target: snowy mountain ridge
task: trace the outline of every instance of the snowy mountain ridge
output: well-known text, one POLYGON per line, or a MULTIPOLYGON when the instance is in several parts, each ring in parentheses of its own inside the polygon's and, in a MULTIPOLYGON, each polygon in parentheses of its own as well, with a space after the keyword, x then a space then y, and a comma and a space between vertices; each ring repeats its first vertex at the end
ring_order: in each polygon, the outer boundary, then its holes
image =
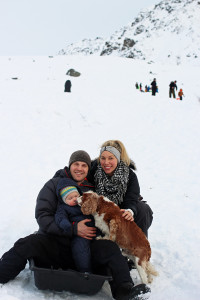
POLYGON ((93 39, 95 40, 88 39, 72 44, 61 50, 58 54, 63 55, 72 55, 76 54, 87 55, 101 55, 99 56, 111 55, 149 61, 149 63, 159 61, 164 62, 168 61, 174 63, 179 64, 184 61, 196 61, 200 56, 200 39, 199 27, 200 5, 200 1, 194 0, 163 0, 157 4, 140 12, 136 18, 130 23, 114 33, 108 39, 99 38, 93 39))

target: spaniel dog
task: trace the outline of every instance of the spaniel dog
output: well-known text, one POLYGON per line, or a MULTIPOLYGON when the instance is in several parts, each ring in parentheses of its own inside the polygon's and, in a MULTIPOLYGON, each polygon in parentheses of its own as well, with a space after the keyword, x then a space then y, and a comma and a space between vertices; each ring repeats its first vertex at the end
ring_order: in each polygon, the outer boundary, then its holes
POLYGON ((137 226, 135 222, 128 221, 123 217, 121 212, 119 206, 114 203, 104 196, 100 196, 94 192, 88 191, 78 198, 78 203, 81 207, 83 214, 88 215, 93 215, 95 220, 95 225, 102 231, 104 235, 103 239, 108 239, 113 241, 117 243, 120 248, 123 249, 123 253, 135 262, 137 269, 143 283, 151 283, 153 279, 151 275, 157 276, 158 274, 153 267, 150 262, 151 252, 150 244, 142 230, 137 226))

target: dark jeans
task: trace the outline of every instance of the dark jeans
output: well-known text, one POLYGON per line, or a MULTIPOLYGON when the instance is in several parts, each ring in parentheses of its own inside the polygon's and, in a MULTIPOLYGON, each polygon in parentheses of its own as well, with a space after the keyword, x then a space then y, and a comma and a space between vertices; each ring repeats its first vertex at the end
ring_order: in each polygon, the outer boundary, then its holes
POLYGON ((73 238, 71 242, 72 256, 76 266, 76 269, 80 272, 87 272, 91 273, 92 272, 91 257, 91 252, 90 247, 91 241, 81 237, 77 236, 73 238))
POLYGON ((173 98, 176 98, 175 91, 174 89, 170 89, 169 91, 169 95, 170 99, 173 94, 173 98))
POLYGON ((24 238, 19 239, 10 250, 3 255, 0 261, 0 283, 5 283, 12 279, 14 279, 25 267, 28 259, 34 258, 36 265, 41 267, 48 268, 52 267, 56 269, 60 267, 65 268, 73 268, 73 261, 71 258, 71 252, 70 243, 67 238, 49 236, 38 234, 32 234, 24 238), (63 249, 65 250, 63 253, 63 249))
MULTIPOLYGON (((5 283, 15 278, 25 267, 28 259, 33 258, 36 264, 36 266, 50 268, 52 265, 54 269, 60 267, 64 269, 71 268, 75 268, 72 257, 70 241, 67 237, 50 236, 38 234, 32 234, 24 238, 19 239, 10 250, 3 255, 0 261, 0 283, 5 283)), ((106 240, 95 240, 91 242, 91 259, 94 272, 98 274, 106 273, 106 268, 109 267, 113 278, 111 285, 111 289, 112 291, 123 282, 132 282, 127 263, 121 253, 120 249, 114 242, 106 240)))
POLYGON ((156 94, 156 89, 152 89, 152 96, 155 96, 156 94))

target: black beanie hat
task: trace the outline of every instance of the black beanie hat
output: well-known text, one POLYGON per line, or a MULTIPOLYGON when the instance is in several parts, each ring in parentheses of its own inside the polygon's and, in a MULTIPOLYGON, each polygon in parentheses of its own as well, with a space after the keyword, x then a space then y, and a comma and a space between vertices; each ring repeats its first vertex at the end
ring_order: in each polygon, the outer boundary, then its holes
POLYGON ((69 160, 69 169, 71 165, 71 164, 77 161, 85 162, 88 166, 90 169, 91 165, 91 159, 88 153, 83 150, 80 150, 73 152, 69 160))

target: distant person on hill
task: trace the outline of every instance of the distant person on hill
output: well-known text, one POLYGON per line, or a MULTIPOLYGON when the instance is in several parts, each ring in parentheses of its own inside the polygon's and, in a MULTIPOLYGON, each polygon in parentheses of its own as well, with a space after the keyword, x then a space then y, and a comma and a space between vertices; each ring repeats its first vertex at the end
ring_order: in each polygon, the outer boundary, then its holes
POLYGON ((180 96, 180 100, 182 100, 183 95, 184 97, 183 90, 181 88, 179 92, 178 93, 179 98, 180 96))
POLYGON ((176 81, 172 81, 169 86, 169 97, 171 98, 172 94, 174 99, 175 98, 176 98, 175 90, 177 90, 177 88, 176 81))
POLYGON ((156 78, 153 78, 155 79, 151 82, 152 90, 152 96, 155 96, 157 91, 157 87, 156 78))
POLYGON ((136 83, 135 85, 136 89, 139 89, 139 86, 137 82, 136 83))
POLYGON ((142 88, 142 84, 140 82, 140 92, 144 92, 144 90, 142 88))
POLYGON ((65 83, 65 88, 64 92, 71 92, 71 87, 72 85, 70 80, 67 80, 65 83))

